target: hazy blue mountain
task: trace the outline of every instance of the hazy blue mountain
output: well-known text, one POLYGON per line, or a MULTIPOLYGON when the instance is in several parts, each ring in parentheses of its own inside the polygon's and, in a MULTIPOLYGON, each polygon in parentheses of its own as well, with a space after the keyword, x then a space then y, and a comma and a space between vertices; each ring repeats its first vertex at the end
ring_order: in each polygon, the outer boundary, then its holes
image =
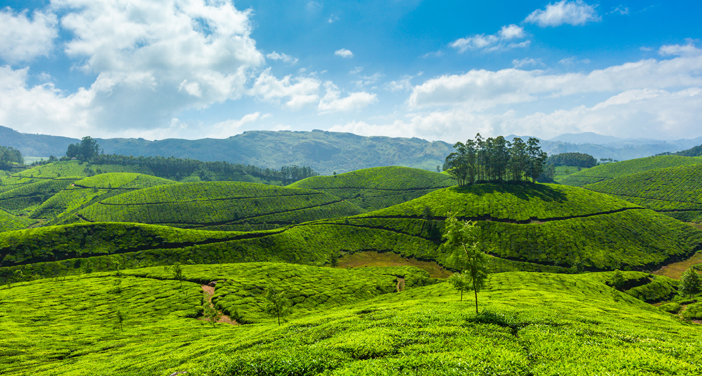
MULTIPOLYGON (((226 161, 232 163, 249 164, 265 168, 279 168, 286 165, 310 166, 322 174, 330 174, 334 171, 339 173, 363 168, 396 165, 434 170, 438 164, 442 166, 445 156, 453 151, 451 144, 439 141, 431 142, 416 138, 367 137, 347 133, 330 132, 316 130, 309 132, 278 131, 250 131, 225 139, 201 139, 197 140, 169 139, 154 141, 139 139, 97 139, 105 153, 138 156, 158 156, 196 159, 203 161, 226 161)), ((626 160, 688 149, 702 144, 702 139, 665 141, 634 139, 623 139, 591 133, 567 134, 548 140, 541 140, 542 149, 551 154, 574 152, 587 153, 598 159, 603 158, 626 160)), ((80 140, 65 137, 25 134, 0 126, 0 145, 16 147, 25 156, 36 156, 43 157, 64 155, 68 145, 80 140)), ((506 139, 513 139, 515 135, 509 135, 506 139)), ((530 136, 519 136, 526 139, 530 136)))

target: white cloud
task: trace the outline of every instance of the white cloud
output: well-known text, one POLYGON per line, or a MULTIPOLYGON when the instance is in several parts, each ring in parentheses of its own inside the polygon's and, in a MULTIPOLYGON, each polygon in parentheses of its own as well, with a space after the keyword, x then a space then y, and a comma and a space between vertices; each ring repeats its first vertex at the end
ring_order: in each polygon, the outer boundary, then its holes
POLYGON ((571 109, 556 110, 550 113, 538 112, 519 117, 512 109, 501 113, 476 113, 463 108, 455 108, 423 114, 411 114, 404 119, 382 124, 369 124, 365 122, 352 122, 334 125, 329 131, 349 132, 369 136, 414 137, 429 139, 439 139, 450 142, 466 139, 480 133, 484 136, 493 136, 511 134, 526 134, 546 138, 550 138, 564 133, 593 132, 626 138, 647 137, 661 139, 680 139, 699 134, 699 119, 702 115, 702 88, 690 88, 675 92, 646 89, 629 90, 614 96, 592 107, 578 106, 571 109))
POLYGON ((300 77, 294 78, 289 75, 279 80, 270 73, 270 67, 260 74, 249 91, 249 94, 270 102, 276 102, 282 99, 287 99, 286 106, 291 109, 298 110, 307 105, 317 103, 320 99, 318 93, 321 84, 319 80, 309 77, 300 77))
POLYGON ((323 113, 330 112, 342 112, 360 109, 377 102, 377 95, 368 93, 364 91, 350 93, 346 98, 340 98, 340 92, 337 86, 330 81, 325 82, 326 93, 320 102, 318 106, 319 111, 323 113))
POLYGON ((20 131, 33 133, 54 134, 59 133, 66 136, 81 137, 90 134, 94 112, 92 105, 95 95, 94 91, 82 89, 71 95, 65 95, 50 83, 35 86, 30 88, 27 84, 28 74, 28 68, 13 70, 10 66, 0 67, 0 123, 20 131))
POLYGON ((293 65, 297 63, 300 59, 294 58, 284 53, 278 53, 274 51, 266 55, 267 58, 273 60, 281 60, 286 63, 293 65))
POLYGON ((537 10, 531 13, 524 21, 528 23, 534 23, 541 27, 554 27, 566 24, 576 26, 583 25, 590 22, 596 22, 601 20, 596 11, 594 6, 588 4, 581 0, 572 1, 562 0, 559 2, 547 5, 545 10, 537 10))
POLYGON ((336 51, 335 51, 334 55, 339 56, 343 58, 351 58, 354 56, 352 52, 350 50, 343 48, 336 51))
POLYGON ((378 82, 380 78, 384 77, 384 75, 380 73, 377 72, 372 75, 368 76, 362 76, 360 77, 361 79, 353 82, 357 85, 356 86, 360 88, 365 86, 372 85, 378 82))
MULTIPOLYGON (((579 93, 614 92, 634 89, 686 87, 702 85, 702 55, 680 57, 659 61, 652 59, 629 63, 584 73, 549 74, 541 70, 504 69, 499 71, 473 70, 461 75, 446 75, 428 80, 422 84, 414 87, 408 103, 413 108, 441 105, 461 105, 476 111, 487 109, 498 105, 528 102, 539 98, 565 96, 579 93)), ((682 47, 670 47, 669 50, 676 50, 682 47)))
POLYGON ((245 124, 257 121, 258 120, 267 118, 271 116, 270 114, 261 115, 260 112, 255 112, 244 116, 240 119, 232 119, 214 124, 209 131, 208 137, 213 138, 227 138, 236 135, 241 127, 245 124))
POLYGON ((359 67, 356 67, 348 73, 351 74, 357 74, 363 71, 365 69, 361 66, 357 66, 359 67))
POLYGON ((424 58, 436 58, 440 57, 444 55, 444 52, 440 50, 437 51, 431 52, 429 52, 422 56, 424 58))
POLYGON ((98 128, 98 133, 115 126, 137 129, 162 128, 180 111, 193 108, 205 108, 212 104, 238 98, 246 92, 246 82, 252 69, 263 64, 264 60, 250 35, 249 13, 236 10, 230 2, 207 2, 203 0, 167 0, 159 3, 124 0, 53 0, 52 7, 65 14, 61 20, 62 27, 74 36, 65 45, 66 55, 84 62, 80 69, 98 76, 90 89, 94 96, 91 106, 95 109, 92 121, 98 128))
POLYGON ((491 35, 480 34, 458 39, 449 45, 462 53, 468 50, 494 51, 514 48, 527 47, 531 41, 515 42, 509 42, 518 39, 523 39, 526 35, 523 28, 516 25, 508 25, 502 27, 498 33, 491 35))
POLYGON ((512 62, 514 68, 519 68, 527 66, 542 66, 544 65, 541 59, 525 58, 521 59, 514 59, 512 62))
POLYGON ((688 39, 686 45, 665 45, 659 48, 659 54, 662 56, 698 56, 702 54, 702 50, 696 48, 692 40, 688 39))
POLYGON ((622 5, 620 5, 610 12, 608 13, 610 14, 617 13, 620 15, 628 15, 629 13, 629 8, 622 5))
POLYGON ((35 11, 31 21, 27 16, 27 11, 16 14, 8 7, 0 12, 0 58, 11 63, 29 61, 39 56, 47 56, 53 48, 53 41, 58 36, 57 23, 57 18, 54 14, 35 11))

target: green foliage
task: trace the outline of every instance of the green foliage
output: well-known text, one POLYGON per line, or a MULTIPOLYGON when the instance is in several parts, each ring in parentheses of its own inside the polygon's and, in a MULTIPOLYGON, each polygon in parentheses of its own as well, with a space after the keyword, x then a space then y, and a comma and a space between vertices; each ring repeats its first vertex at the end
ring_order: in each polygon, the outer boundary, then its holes
POLYGON ((72 144, 68 145, 66 156, 68 159, 75 158, 82 161, 88 161, 100 155, 101 150, 96 140, 92 139, 89 135, 85 137, 83 137, 80 143, 72 144))
POLYGON ((583 187, 587 189, 616 196, 642 206, 665 214, 677 219, 687 221, 702 221, 702 164, 695 164, 685 166, 662 168, 626 175, 583 187))
POLYGON ((19 217, 0 209, 0 232, 18 230, 27 228, 27 227, 35 222, 25 217, 19 217))
POLYGON ((222 316, 222 313, 217 310, 209 301, 205 300, 203 304, 203 316, 209 321, 214 328, 222 316))
POLYGON ((366 210, 375 210, 384 208, 414 199, 436 190, 454 185, 453 181, 449 176, 424 170, 404 167, 377 167, 353 171, 332 176, 318 176, 309 178, 290 185, 289 187, 296 188, 313 189, 334 195, 357 205, 366 210))
POLYGON ((682 295, 686 295, 691 298, 694 295, 698 293, 702 290, 702 284, 699 276, 696 271, 692 268, 688 268, 682 275, 680 281, 680 292, 682 295))
POLYGON ((562 184, 574 186, 582 186, 620 177, 631 174, 655 169, 681 166, 698 164, 702 163, 702 158, 694 157, 696 158, 677 156, 657 156, 653 157, 641 158, 614 163, 609 163, 600 165, 572 174, 559 182, 562 184))
POLYGON ((582 167, 586 168, 593 167, 597 165, 597 160, 592 156, 588 154, 582 153, 573 152, 571 153, 562 153, 550 156, 548 158, 545 163, 556 166, 571 166, 582 167))
MULTIPOLYGON (((456 214, 451 214, 446 220, 444 226, 444 231, 442 236, 445 241, 442 246, 453 252, 457 260, 456 265, 463 271, 464 277, 468 282, 470 287, 475 293, 475 300, 476 314, 478 314, 478 293, 485 285, 488 275, 488 269, 486 259, 482 249, 481 238, 479 234, 479 228, 471 221, 461 221, 456 218, 456 214)), ((457 289, 454 278, 453 286, 457 289)))
POLYGON ((0 169, 9 168, 15 165, 20 165, 24 164, 24 160, 20 151, 12 147, 0 146, 0 169))
POLYGON ((464 273, 454 273, 447 280, 450 285, 455 289, 460 292, 460 301, 462 301, 463 293, 471 290, 471 282, 468 274, 464 273))
POLYGON ((659 308, 660 310, 673 314, 678 314, 680 311, 682 307, 681 306, 678 302, 670 302, 660 305, 659 308))
POLYGON ((42 179, 36 182, 25 184, 20 184, 15 188, 10 190, 6 190, 0 194, 0 209, 17 212, 25 209, 39 205, 49 199, 55 194, 61 191, 79 178, 50 178, 48 179, 42 179))
POLYGON ((44 202, 31 213, 31 218, 48 219, 48 225, 77 221, 76 212, 92 204, 110 197, 136 190, 160 185, 175 184, 175 182, 168 180, 148 175, 132 173, 105 173, 76 181, 44 202))
POLYGON ((702 303, 695 303, 693 304, 687 305, 685 309, 682 313, 682 317, 686 319, 691 320, 695 319, 698 320, 702 319, 702 303))
POLYGON ((454 144, 455 151, 446 157, 443 169, 455 178, 460 186, 470 185, 476 182, 497 181, 512 181, 517 182, 531 179, 535 182, 542 173, 547 154, 540 149, 539 140, 534 138, 529 138, 526 144, 519 138, 514 138, 511 143, 502 136, 484 139, 478 133, 475 140, 468 140, 465 144, 461 142, 454 144))
POLYGON ((280 320, 292 312, 290 302, 285 295, 285 291, 279 291, 273 287, 269 287, 266 291, 264 295, 265 300, 266 304, 264 308, 265 312, 270 315, 277 318, 277 322, 280 327, 280 320))
POLYGON ((625 278, 620 270, 615 270, 610 280, 609 285, 617 289, 621 290, 625 286, 626 282, 625 278))
POLYGON ((363 211, 356 206, 333 196, 318 191, 286 188, 260 184, 235 182, 205 182, 201 183, 188 183, 157 186, 125 193, 102 200, 77 212, 76 215, 84 220, 92 222, 136 222, 167 225, 184 228, 197 228, 217 230, 239 230, 250 231, 246 224, 261 229, 264 222, 280 225, 294 224, 314 220, 357 214, 363 211))
MULTIPOLYGON (((183 265, 187 276, 204 280, 227 279, 215 298, 218 304, 240 290, 237 280, 261 287, 267 276, 286 270, 280 281, 287 281, 292 273, 299 275, 284 289, 291 290, 305 279, 307 286, 327 289, 329 294, 337 292, 331 283, 348 281, 338 295, 359 297, 336 304, 322 304, 306 310, 297 308, 309 304, 307 287, 301 287, 301 301, 282 326, 269 318, 252 325, 215 325, 196 319, 202 300, 199 284, 184 281, 186 295, 179 294, 178 281, 141 277, 145 270, 124 270, 124 293, 118 297, 108 292, 115 277, 109 274, 69 277, 64 281, 41 280, 0 288, 0 332, 0 367, 4 374, 63 375, 93 374, 98 366, 100 373, 114 375, 165 375, 183 371, 195 376, 264 375, 443 375, 488 374, 516 375, 543 374, 700 374, 702 370, 697 344, 702 340, 702 330, 605 285, 609 276, 598 273, 574 275, 535 273, 493 273, 483 292, 490 297, 480 315, 467 314, 447 282, 394 293, 394 276, 377 277, 388 293, 360 296, 369 286, 352 283, 375 274, 365 271, 268 264, 267 268, 237 264, 219 266, 183 265), (115 329, 115 311, 125 313, 123 331, 115 329), (333 279, 316 279, 325 273, 333 279)), ((238 306, 245 310, 263 303, 262 290, 241 291, 242 296, 251 295, 255 298, 238 306)), ((150 274, 156 278, 163 268, 153 268, 150 274)))

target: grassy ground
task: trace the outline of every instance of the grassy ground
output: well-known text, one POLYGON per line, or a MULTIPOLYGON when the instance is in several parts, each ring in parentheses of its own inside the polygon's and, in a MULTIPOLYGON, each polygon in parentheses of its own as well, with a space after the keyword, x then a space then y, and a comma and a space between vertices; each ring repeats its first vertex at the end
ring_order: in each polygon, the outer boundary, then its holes
POLYGON ((653 157, 641 158, 613 163, 609 163, 597 166, 572 174, 559 182, 563 185, 580 186, 601 182, 610 179, 621 177, 626 175, 655 169, 681 166, 698 164, 702 163, 702 157, 664 156, 657 156, 653 157))
POLYGON ((382 253, 370 251, 358 252, 345 255, 339 258, 338 263, 338 268, 380 267, 397 266, 413 266, 419 268, 428 272, 430 277, 435 278, 447 278, 452 274, 435 262, 425 261, 420 261, 415 259, 403 257, 395 253, 389 252, 382 253))
POLYGON ((664 266, 660 269, 653 273, 657 275, 661 275, 676 279, 679 279, 684 272, 690 267, 694 265, 702 264, 702 252, 698 252, 691 257, 687 259, 682 261, 669 264, 664 266))
POLYGON ((384 208, 414 199, 441 188, 455 185, 455 181, 448 175, 414 168, 396 167, 378 167, 358 170, 333 176, 321 176, 311 177, 292 184, 289 187, 319 190, 339 197, 349 201, 368 211, 384 208))
MULTIPOLYGON (((70 277, 63 280, 42 280, 0 288, 0 373, 11 375, 169 375, 180 370, 192 375, 542 375, 690 375, 702 373, 702 355, 698 350, 702 340, 702 329, 605 285, 612 274, 558 275, 539 273, 503 273, 491 275, 485 290, 479 294, 481 315, 475 315, 472 294, 459 301, 459 294, 446 283, 410 288, 401 293, 390 292, 372 297, 348 283, 339 295, 359 297, 346 304, 298 309, 279 327, 271 317, 247 325, 212 324, 196 319, 203 300, 201 280, 226 279, 234 284, 217 285, 217 293, 222 301, 248 284, 260 285, 255 276, 267 278, 261 269, 224 265, 186 266, 185 275, 195 282, 184 281, 182 289, 177 281, 152 278, 142 271, 125 271, 121 278, 112 273, 70 277), (125 319, 119 326, 116 313, 120 311, 125 319)), ((320 272, 299 270, 291 283, 282 286, 287 292, 306 280, 312 288, 335 292, 335 274, 366 272, 323 268, 320 272), (318 280, 318 273, 327 274, 331 279, 318 280)), ((274 264, 268 276, 287 277, 274 264)))

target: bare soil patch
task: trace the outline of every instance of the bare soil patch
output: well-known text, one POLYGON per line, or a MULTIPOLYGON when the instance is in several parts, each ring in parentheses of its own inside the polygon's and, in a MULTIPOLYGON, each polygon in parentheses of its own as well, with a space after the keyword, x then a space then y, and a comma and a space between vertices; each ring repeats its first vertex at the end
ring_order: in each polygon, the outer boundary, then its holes
MULTIPOLYGON (((207 285, 201 285, 202 289, 206 296, 208 303, 213 307, 212 298, 215 292, 215 287, 207 285)), ((236 321, 225 315, 220 311, 221 316, 217 322, 222 323, 233 325, 240 325, 236 321)), ((198 320, 205 321, 209 321, 209 318, 198 318, 198 320)))
POLYGON ((676 279, 679 279, 686 270, 693 265, 697 264, 702 263, 702 252, 698 252, 688 259, 678 262, 669 264, 652 273, 656 275, 661 275, 676 279))
POLYGON ((392 252, 385 252, 366 251, 345 255, 339 258, 337 268, 372 267, 401 266, 414 266, 427 271, 432 278, 448 278, 452 273, 441 267, 438 263, 430 261, 420 261, 415 259, 407 258, 392 252))

